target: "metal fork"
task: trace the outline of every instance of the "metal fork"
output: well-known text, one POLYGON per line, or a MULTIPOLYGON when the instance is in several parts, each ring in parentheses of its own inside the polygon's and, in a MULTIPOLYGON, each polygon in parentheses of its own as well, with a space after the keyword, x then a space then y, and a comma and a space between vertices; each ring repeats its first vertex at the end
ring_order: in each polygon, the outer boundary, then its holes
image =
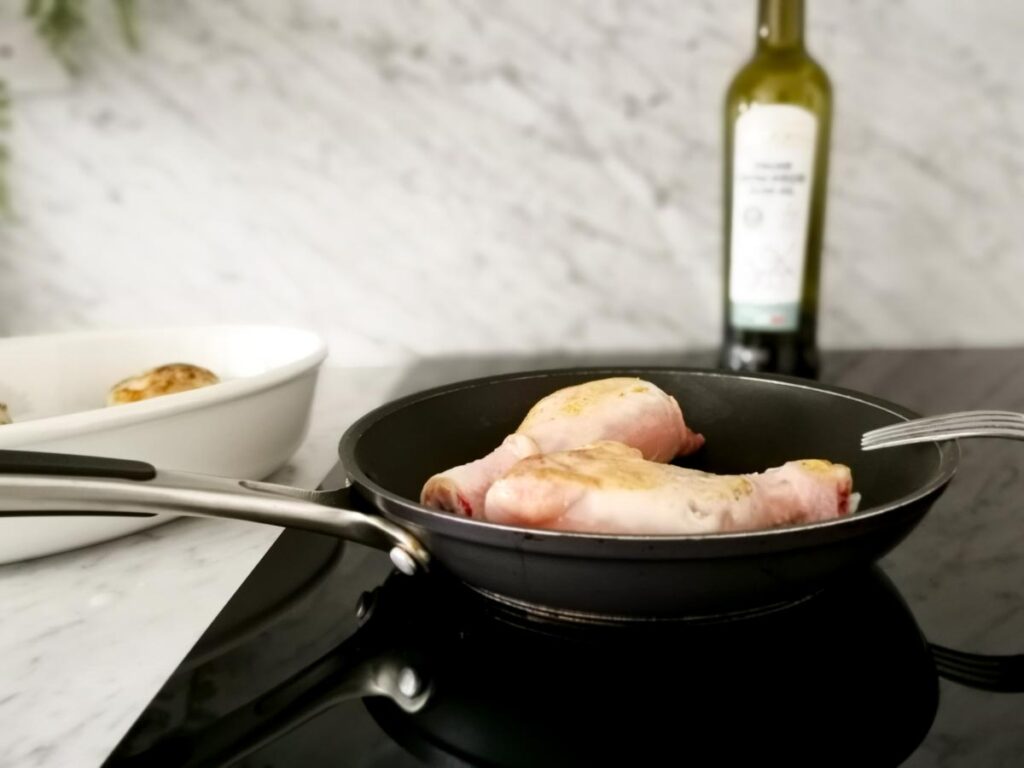
POLYGON ((1000 692, 1024 692, 1024 655, 1006 655, 1000 656, 976 654, 959 651, 932 644, 930 645, 937 672, 946 679, 979 689, 1000 692))
POLYGON ((863 450, 872 450, 916 443, 971 437, 998 437, 1024 440, 1024 414, 1006 411, 986 410, 957 412, 907 421, 869 431, 862 435, 861 446, 863 450))

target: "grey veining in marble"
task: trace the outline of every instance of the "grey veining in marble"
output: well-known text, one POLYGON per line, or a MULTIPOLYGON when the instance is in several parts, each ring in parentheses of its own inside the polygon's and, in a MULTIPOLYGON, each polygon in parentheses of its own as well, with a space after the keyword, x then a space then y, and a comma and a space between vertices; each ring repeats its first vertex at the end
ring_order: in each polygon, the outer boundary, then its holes
POLYGON ((0 676, 4 692, 0 700, 0 766, 86 766, 99 764, 183 655, 274 540, 277 529, 246 528, 221 521, 180 521, 87 550, 0 568, 0 600, 5 612, 0 636, 0 676))
MULTIPOLYGON (((192 321, 276 321, 303 324, 324 332, 339 360, 388 361, 415 355, 556 349, 660 349, 716 343, 720 308, 720 104, 728 79, 752 49, 753 2, 482 2, 466 0, 140 2, 142 53, 128 52, 98 3, 79 78, 58 93, 18 93, 11 138, 17 219, 0 227, 0 332, 15 333, 75 327, 192 321)), ((821 336, 828 346, 1021 342, 1024 337, 1024 232, 1018 210, 1024 179, 1024 86, 1017 74, 1024 13, 1014 0, 863 2, 809 2, 809 44, 835 80, 836 110, 821 336)))

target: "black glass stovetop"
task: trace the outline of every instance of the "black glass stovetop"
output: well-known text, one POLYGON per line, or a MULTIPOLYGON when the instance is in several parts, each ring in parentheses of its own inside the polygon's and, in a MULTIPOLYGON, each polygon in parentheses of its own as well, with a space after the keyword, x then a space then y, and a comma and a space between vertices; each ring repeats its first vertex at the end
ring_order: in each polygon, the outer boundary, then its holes
MULTIPOLYGON (((961 472, 975 475, 951 489, 909 539, 879 564, 798 602, 758 614, 630 626, 564 625, 499 607, 440 576, 408 578, 394 572, 386 555, 327 536, 285 531, 106 761, 108 766, 402 766, 745 765, 777 759, 787 765, 926 766, 1018 766, 1024 761, 1024 585, 1024 509, 1014 509, 1024 478, 1018 478, 1019 452, 1001 445, 966 449, 961 472)), ((988 406, 1023 410, 1024 351, 970 353, 849 353, 826 358, 825 378, 896 400, 926 413, 988 406), (962 386, 952 374, 967 368, 989 385, 962 386)), ((464 361, 413 372, 398 393, 482 372, 464 361)), ((323 486, 342 482, 338 467, 323 486)), ((538 367, 514 361, 505 368, 538 367)))

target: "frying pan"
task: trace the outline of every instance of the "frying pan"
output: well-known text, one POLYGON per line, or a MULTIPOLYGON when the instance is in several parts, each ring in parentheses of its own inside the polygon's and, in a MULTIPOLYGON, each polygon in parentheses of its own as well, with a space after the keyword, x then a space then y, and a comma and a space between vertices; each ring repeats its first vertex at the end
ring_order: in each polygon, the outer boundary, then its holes
POLYGON ((309 491, 257 482, 159 471, 141 462, 0 451, 0 515, 49 514, 174 514, 238 519, 307 529, 386 549, 399 570, 411 574, 434 569, 448 573, 492 600, 562 619, 641 620, 700 616, 754 610, 811 594, 843 574, 876 561, 909 534, 948 485, 958 465, 959 451, 955 442, 917 444, 876 452, 861 452, 858 441, 865 431, 919 415, 897 405, 852 391, 794 378, 693 369, 604 367, 538 371, 469 380, 420 392, 374 409, 352 424, 342 437, 338 451, 351 483, 334 491, 309 491), (706 445, 685 465, 717 473, 756 472, 794 459, 821 458, 849 465, 862 502, 857 514, 830 521, 747 532, 676 536, 598 535, 501 526, 427 509, 417 502, 422 484, 435 472, 485 455, 513 431, 535 401, 563 387, 612 376, 641 376, 677 398, 689 425, 706 436, 706 445))

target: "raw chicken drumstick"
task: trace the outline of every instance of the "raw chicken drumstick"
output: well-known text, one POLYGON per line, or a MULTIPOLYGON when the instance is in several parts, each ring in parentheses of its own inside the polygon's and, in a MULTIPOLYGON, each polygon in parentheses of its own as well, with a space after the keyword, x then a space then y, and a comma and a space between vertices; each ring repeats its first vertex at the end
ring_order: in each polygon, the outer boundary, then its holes
POLYGON ((486 495, 483 519, 493 523, 590 533, 682 535, 759 529, 783 524, 812 522, 840 517, 851 512, 852 474, 847 466, 819 460, 792 461, 758 474, 717 475, 645 460, 639 450, 614 442, 601 442, 580 449, 539 455, 522 460, 492 484, 486 495))
POLYGON ((638 378, 617 377, 593 381, 559 390, 537 402, 514 433, 506 438, 501 445, 485 457, 435 475, 428 480, 421 493, 421 503, 430 507, 477 518, 483 513, 484 498, 492 483, 507 472, 520 460, 531 456, 581 447, 602 440, 612 440, 634 448, 646 459, 657 462, 668 462, 676 456, 695 452, 703 443, 705 438, 687 428, 677 401, 653 384, 638 378))

